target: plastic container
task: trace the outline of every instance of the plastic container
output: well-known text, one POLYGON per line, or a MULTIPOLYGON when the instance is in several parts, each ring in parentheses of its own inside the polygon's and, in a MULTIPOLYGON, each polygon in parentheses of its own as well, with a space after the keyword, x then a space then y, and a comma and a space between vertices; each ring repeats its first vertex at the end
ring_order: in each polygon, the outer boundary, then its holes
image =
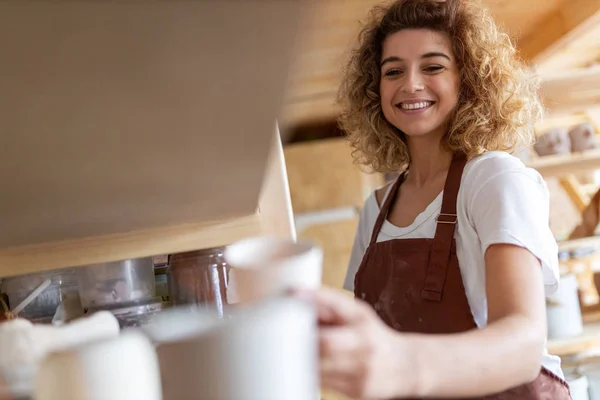
POLYGON ((579 283, 579 290, 580 302, 582 306, 591 306, 596 304, 600 301, 594 280, 593 264, 596 263, 600 256, 600 252, 596 249, 592 247, 583 247, 572 250, 570 254, 570 258, 567 262, 569 268, 569 272, 575 274, 579 283))
POLYGON ((548 335, 548 339, 555 339, 576 336, 582 333, 583 327, 581 311, 578 294, 578 281, 574 274, 561 275, 559 288, 556 293, 547 299, 546 304, 548 335))
POLYGON ((214 248, 170 255, 167 275, 170 301, 174 305, 195 304, 210 307, 215 307, 220 316, 223 316, 224 308, 227 304, 227 292, 229 269, 223 257, 224 248, 214 248))
POLYGON ((8 300, 8 306, 13 309, 26 298, 47 279, 51 281, 50 285, 25 308, 19 314, 19 316, 36 322, 49 322, 63 299, 70 294, 77 293, 77 287, 73 269, 62 269, 58 270, 38 273, 4 278, 0 288, 0 292, 5 293, 8 300))
POLYGON ((155 296, 155 282, 153 260, 151 256, 143 258, 131 259, 116 262, 96 264, 81 267, 76 270, 79 294, 82 307, 89 310, 119 308, 124 306, 152 300, 155 296))
POLYGON ((589 382, 587 377, 578 373, 572 372, 574 373, 566 374, 565 379, 569 385, 570 389, 571 395, 572 400, 590 400, 589 391, 589 382))
MULTIPOLYGON (((588 394, 589 392, 589 400, 600 400, 600 360, 596 360, 578 368, 578 372, 586 377, 589 385, 588 394)), ((573 399, 577 399, 572 395, 573 399)))

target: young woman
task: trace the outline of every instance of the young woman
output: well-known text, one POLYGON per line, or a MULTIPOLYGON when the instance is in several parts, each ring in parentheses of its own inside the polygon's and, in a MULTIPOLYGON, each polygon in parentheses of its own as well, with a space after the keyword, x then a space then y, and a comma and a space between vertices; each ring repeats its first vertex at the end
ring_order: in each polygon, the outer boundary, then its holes
POLYGON ((568 387, 562 378, 560 360, 546 353, 545 295, 554 292, 558 286, 557 246, 549 227, 549 193, 541 176, 504 151, 532 140, 532 126, 541 114, 536 83, 530 80, 507 36, 499 31, 487 11, 476 1, 399 0, 384 8, 375 9, 348 66, 340 94, 344 107, 341 122, 361 162, 380 172, 404 171, 396 182, 376 191, 364 204, 344 287, 354 292, 357 302, 340 292, 324 289, 311 295, 320 313, 321 376, 323 385, 356 398, 430 398, 541 399, 570 400, 568 387))

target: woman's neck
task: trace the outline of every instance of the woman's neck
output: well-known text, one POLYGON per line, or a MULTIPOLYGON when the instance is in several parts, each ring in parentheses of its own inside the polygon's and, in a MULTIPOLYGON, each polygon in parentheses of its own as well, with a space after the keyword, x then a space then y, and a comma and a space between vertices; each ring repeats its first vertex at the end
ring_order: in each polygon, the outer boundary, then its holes
POLYGON ((432 139, 427 137, 408 138, 408 148, 410 156, 410 171, 407 178, 417 187, 427 186, 430 182, 438 180, 441 175, 445 175, 449 168, 452 158, 452 153, 442 148, 439 138, 432 139))

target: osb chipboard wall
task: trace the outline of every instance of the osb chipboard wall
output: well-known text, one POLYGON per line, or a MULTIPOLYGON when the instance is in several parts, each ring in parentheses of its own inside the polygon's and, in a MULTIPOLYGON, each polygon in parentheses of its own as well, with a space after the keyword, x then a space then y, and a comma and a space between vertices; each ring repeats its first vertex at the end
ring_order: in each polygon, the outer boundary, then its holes
POLYGON ((358 215, 354 219, 312 225, 299 233, 299 238, 312 241, 322 247, 324 252, 323 273, 322 281, 324 285, 342 288, 348 265, 355 235, 358 225, 358 215))
POLYGON ((284 150, 293 209, 295 214, 334 209, 342 207, 352 207, 361 208, 366 198, 371 192, 384 183, 382 175, 366 173, 364 169, 355 163, 352 156, 352 151, 345 138, 331 138, 287 145, 284 150))

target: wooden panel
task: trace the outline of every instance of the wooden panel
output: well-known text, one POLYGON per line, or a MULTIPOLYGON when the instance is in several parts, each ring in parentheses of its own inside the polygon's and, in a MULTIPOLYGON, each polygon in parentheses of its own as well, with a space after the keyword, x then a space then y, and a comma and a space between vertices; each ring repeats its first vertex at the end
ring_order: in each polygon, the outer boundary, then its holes
POLYGON ((545 19, 560 7, 564 7, 565 0, 529 0, 525 1, 511 0, 483 0, 483 3, 488 6, 497 24, 504 28, 513 38, 519 38, 536 32, 537 26, 545 19))
POLYGON ((336 92, 331 92, 308 99, 302 99, 288 104, 284 107, 280 121, 282 128, 297 126, 309 122, 331 121, 336 119, 339 114, 339 108, 336 102, 336 92))
MULTIPOLYGON (((546 131, 553 128, 562 127, 569 127, 588 122, 590 122, 590 118, 586 112, 578 112, 580 113, 566 114, 567 115, 548 116, 544 118, 536 124, 535 129, 537 135, 541 135, 546 131)), ((600 128, 596 130, 600 133, 600 128)))
POLYGON ((593 108, 588 108, 585 113, 589 120, 593 124, 596 131, 596 132, 600 133, 600 107, 595 107, 593 108))
POLYGON ((0 249, 0 277, 54 269, 58 268, 79 266, 102 262, 154 255, 158 252, 165 253, 173 253, 227 245, 235 241, 261 234, 276 236, 296 240, 296 235, 281 141, 277 131, 273 136, 272 145, 259 203, 259 212, 248 215, 227 219, 185 224, 138 231, 40 244, 0 249))
POLYGON ((266 174, 262 188, 259 203, 259 208, 261 223, 262 233, 268 235, 287 239, 296 240, 296 232, 294 223, 292 205, 283 150, 279 132, 274 136, 266 174))
POLYGON ((384 183, 382 179, 373 178, 361 170, 359 166, 353 162, 350 148, 345 140, 336 138, 289 145, 284 148, 293 208, 296 214, 342 207, 362 207, 365 198, 377 187, 384 183))
MULTIPOLYGON (((5 149, 0 160, 0 186, 6 190, 0 198, 0 248, 11 247, 2 253, 4 263, 16 254, 12 247, 96 236, 107 246, 130 231, 138 255, 147 250, 155 254, 179 247, 174 242, 202 237, 209 240, 202 245, 224 241, 217 233, 213 241, 204 228, 175 228, 174 238, 165 239, 165 249, 153 238, 151 247, 139 243, 150 232, 161 232, 159 228, 177 226, 248 215, 240 221, 244 233, 255 232, 255 214, 271 142, 274 123, 282 100, 304 2, 293 0, 217 1, 40 2, 0 1, 0 46, 3 50, 0 66, 0 118, 2 125, 0 148, 5 149)), ((94 244, 87 250, 98 253, 102 248, 94 244)), ((125 249, 110 250, 124 257, 125 249)))
MULTIPOLYGON (((392 0, 313 0, 310 4, 307 21, 302 28, 298 50, 290 80, 289 88, 286 98, 286 103, 281 122, 285 125, 299 124, 312 121, 336 117, 339 113, 334 103, 342 68, 349 51, 356 42, 358 33, 361 27, 360 22, 366 19, 369 11, 375 4, 387 4, 392 0)), ((563 0, 484 0, 498 24, 502 26, 515 38, 530 34, 535 35, 535 27, 551 15, 558 6, 562 4, 563 0)))
POLYGON ((550 115, 558 116, 584 112, 594 105, 600 105, 600 67, 594 67, 585 69, 553 73, 542 76, 540 91, 545 106, 550 115))
POLYGON ((540 73, 550 73, 562 70, 585 67, 600 56, 600 46, 598 46, 598 38, 600 34, 600 0, 571 0, 564 3, 545 19, 528 35, 518 41, 519 48, 526 58, 537 65, 540 73))
POLYGON ((600 150, 589 150, 582 153, 578 153, 555 155, 541 157, 528 163, 529 167, 534 168, 541 174, 546 177, 553 176, 563 176, 569 174, 574 174, 578 172, 584 172, 596 169, 600 169, 600 150))
POLYGON ((162 254, 167 254, 226 245, 238 240, 262 233, 262 228, 259 214, 251 215, 222 220, 186 224, 94 237, 81 238, 56 242, 4 248, 0 249, 0 277, 24 274, 66 267, 72 267, 104 262, 162 254))

